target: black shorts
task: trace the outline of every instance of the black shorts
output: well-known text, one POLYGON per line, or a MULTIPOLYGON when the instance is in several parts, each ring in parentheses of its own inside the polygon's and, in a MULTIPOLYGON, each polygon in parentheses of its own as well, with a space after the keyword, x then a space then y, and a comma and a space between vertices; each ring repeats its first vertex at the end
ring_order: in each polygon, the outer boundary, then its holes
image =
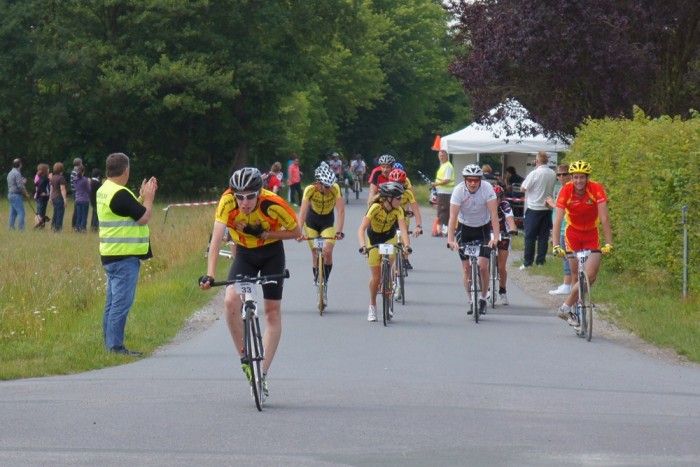
MULTIPOLYGON (((487 246, 490 239, 491 228, 490 223, 477 227, 472 227, 459 223, 455 235, 456 242, 460 245, 469 242, 476 241, 480 241, 482 245, 480 249, 479 257, 489 258, 491 249, 487 246)), ((460 249, 459 254, 461 261, 466 261, 470 258, 464 255, 460 249)))
MULTIPOLYGON (((231 280, 240 274, 250 276, 277 274, 283 273, 285 268, 285 253, 282 240, 256 248, 246 248, 237 244, 235 258, 229 272, 228 279, 231 280)), ((270 300, 281 300, 282 296, 284 279, 279 278, 276 284, 267 284, 262 286, 264 298, 270 300)))

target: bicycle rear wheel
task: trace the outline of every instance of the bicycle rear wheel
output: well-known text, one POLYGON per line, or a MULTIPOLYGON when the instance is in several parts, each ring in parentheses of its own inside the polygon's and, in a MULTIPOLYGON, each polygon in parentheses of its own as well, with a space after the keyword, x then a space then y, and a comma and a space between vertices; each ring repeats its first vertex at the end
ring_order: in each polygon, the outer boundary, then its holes
POLYGON ((587 274, 583 274, 583 281, 584 289, 581 294, 582 299, 581 328, 581 332, 584 332, 586 339, 590 342, 592 338, 593 322, 593 305, 591 299, 590 285, 587 274))
POLYGON ((323 316, 323 314, 325 307, 326 285, 326 280, 324 272, 324 263, 323 256, 322 252, 319 252, 317 260, 318 276, 318 307, 320 315, 323 316))
POLYGON ((498 249, 494 247, 491 251, 490 256, 489 270, 490 276, 490 297, 491 307, 495 309, 496 299, 497 293, 496 292, 498 284, 498 249))
MULTIPOLYGON (((356 199, 359 199, 360 191, 360 181, 356 179, 354 185, 354 189, 356 197, 356 199)), ((357 175, 356 176, 357 178, 357 175)))
POLYGON ((382 299, 383 321, 385 327, 390 319, 390 313, 391 301, 393 298, 393 294, 391 278, 391 269, 389 261, 383 261, 381 268, 381 281, 382 299))

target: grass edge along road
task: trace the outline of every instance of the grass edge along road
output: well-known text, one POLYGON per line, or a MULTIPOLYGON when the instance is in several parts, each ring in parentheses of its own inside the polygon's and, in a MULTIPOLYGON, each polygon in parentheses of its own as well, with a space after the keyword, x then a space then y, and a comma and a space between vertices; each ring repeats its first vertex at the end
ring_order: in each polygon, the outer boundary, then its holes
MULTIPOLYGON (((0 247, 5 266, 0 273, 0 354, 4 363, 0 367, 0 380, 80 372, 130 362, 130 358, 106 353, 103 348, 101 321, 104 302, 104 274, 99 260, 97 234, 77 234, 70 231, 71 205, 66 215, 68 228, 58 235, 48 231, 35 231, 31 228, 33 216, 28 208, 28 229, 20 234, 0 227, 0 247)), ((126 334, 128 347, 148 353, 173 340, 188 318, 212 298, 211 294, 201 294, 194 284, 205 265, 204 253, 213 218, 213 206, 173 209, 164 225, 164 204, 158 204, 150 225, 155 258, 142 264, 136 301, 128 320, 126 334)), ((700 308, 697 297, 682 302, 679 292, 662 285, 649 284, 607 269, 604 261, 599 278, 593 289, 594 302, 607 305, 600 309, 602 317, 660 347, 672 349, 692 361, 700 363, 700 308)), ((561 263, 553 258, 542 268, 531 269, 528 273, 548 275, 556 285, 561 278, 561 263)), ((423 201, 425 222, 432 221, 435 212, 423 201)), ((220 261, 220 276, 229 267, 228 261, 220 261)), ((517 237, 513 248, 522 250, 522 239, 517 237)), ((7 212, 7 200, 0 204, 0 212, 7 212)))

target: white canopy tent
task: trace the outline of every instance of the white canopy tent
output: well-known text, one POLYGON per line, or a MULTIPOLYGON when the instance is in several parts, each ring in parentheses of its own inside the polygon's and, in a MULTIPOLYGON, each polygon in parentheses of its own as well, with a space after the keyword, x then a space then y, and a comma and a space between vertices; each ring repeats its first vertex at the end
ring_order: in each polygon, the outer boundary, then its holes
MULTIPOLYGON (((544 151, 554 155, 558 152, 566 151, 570 149, 567 143, 558 139, 549 139, 540 133, 535 136, 512 134, 507 134, 520 126, 538 130, 542 130, 541 126, 530 119, 528 111, 516 100, 511 100, 506 103, 520 118, 511 118, 504 121, 500 121, 489 127, 480 124, 474 123, 461 130, 441 138, 440 143, 441 149, 446 150, 451 157, 456 170, 460 171, 466 164, 479 162, 479 154, 490 154, 497 153, 504 154, 503 166, 513 165, 520 174, 526 174, 536 153, 540 151, 544 151), (522 157, 528 155, 532 157, 522 157)), ((492 109, 489 113, 494 116, 502 104, 492 109)), ((556 157, 550 157, 550 165, 556 165, 556 157)))

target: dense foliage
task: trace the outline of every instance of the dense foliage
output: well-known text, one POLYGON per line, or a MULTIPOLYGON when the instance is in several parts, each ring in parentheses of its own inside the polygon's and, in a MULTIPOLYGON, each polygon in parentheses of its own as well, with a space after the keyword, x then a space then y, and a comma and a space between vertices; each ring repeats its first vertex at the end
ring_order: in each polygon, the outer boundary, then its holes
POLYGON ((335 150, 349 156, 359 151, 369 161, 374 155, 389 152, 418 165, 434 154, 429 150, 434 133, 461 126, 467 117, 466 98, 457 81, 446 72, 450 54, 446 11, 438 0, 306 0, 302 1, 196 0, 29 0, 22 2, 0 0, 0 159, 5 173, 12 158, 22 156, 29 176, 37 161, 68 163, 81 156, 89 167, 102 167, 107 153, 124 150, 134 161, 134 180, 151 173, 160 177, 162 193, 191 195, 213 186, 222 186, 232 168, 247 164, 266 168, 276 160, 284 161, 297 152, 308 167, 335 150))
POLYGON ((581 159, 590 161, 594 170, 592 179, 603 183, 609 198, 609 211, 614 234, 615 254, 608 258, 610 262, 628 273, 645 275, 656 283, 668 283, 680 290, 683 266, 683 240, 682 207, 686 206, 688 212, 687 221, 690 249, 689 261, 691 290, 700 291, 700 255, 696 246, 700 243, 700 202, 697 195, 700 190, 695 161, 700 160, 700 116, 686 120, 666 117, 654 119, 648 117, 637 107, 633 119, 615 119, 589 120, 581 128, 567 157, 568 162, 581 159))
POLYGON ((572 135, 576 127, 587 118, 632 117, 633 105, 639 105, 651 115, 689 115, 689 109, 700 106, 700 3, 695 0, 531 0, 451 0, 448 8, 457 16, 456 37, 463 54, 451 65, 451 71, 460 78, 473 103, 475 114, 480 114, 509 97, 517 98, 549 132, 572 135))

